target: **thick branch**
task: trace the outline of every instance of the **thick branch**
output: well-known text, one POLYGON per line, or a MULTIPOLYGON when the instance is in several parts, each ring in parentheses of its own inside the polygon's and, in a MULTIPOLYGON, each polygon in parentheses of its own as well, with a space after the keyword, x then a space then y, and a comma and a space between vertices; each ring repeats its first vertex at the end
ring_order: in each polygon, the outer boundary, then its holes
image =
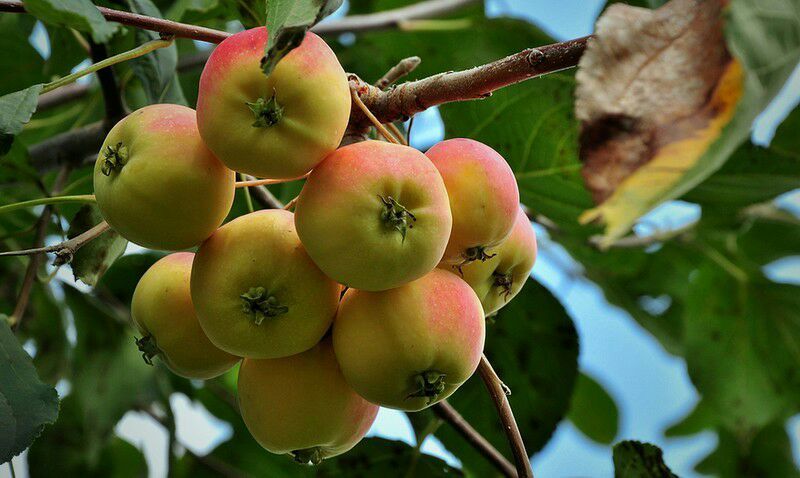
POLYGON ((518 475, 513 465, 498 451, 476 430, 450 404, 445 401, 440 401, 431 408, 435 414, 450 425, 469 443, 489 461, 506 477, 510 478, 514 478, 518 475))
MULTIPOLYGON (((565 42, 527 49, 491 63, 463 71, 442 73, 421 80, 404 83, 393 89, 384 91, 363 81, 355 75, 350 75, 351 86, 357 89, 361 99, 382 123, 408 118, 433 106, 452 102, 486 98, 495 90, 538 76, 576 66, 579 59, 585 49, 588 36, 565 42)), ((351 121, 365 122, 364 117, 354 110, 351 114, 351 121)))
POLYGON ((482 355, 481 360, 478 367, 478 371, 486 386, 498 411, 504 430, 506 434, 514 456, 518 476, 521 478, 533 478, 533 474, 528 455, 517 424, 514 418, 510 404, 507 398, 505 387, 486 357, 482 355))

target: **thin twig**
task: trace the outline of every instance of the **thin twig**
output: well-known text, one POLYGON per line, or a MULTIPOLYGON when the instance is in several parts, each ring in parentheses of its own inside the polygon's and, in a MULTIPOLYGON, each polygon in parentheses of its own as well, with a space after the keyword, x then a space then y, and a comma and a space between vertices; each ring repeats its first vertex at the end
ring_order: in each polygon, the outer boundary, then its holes
MULTIPOLYGON (((11 315, 8 319, 9 324, 13 330, 20 328, 22 324, 39 267, 43 256, 41 253, 31 255, 20 290, 15 307, 11 315)), ((46 236, 47 230, 53 210, 52 206, 46 206, 42 212, 38 220, 36 235, 34 242, 34 247, 41 247, 46 236)), ((68 179, 71 168, 64 165, 56 178, 50 194, 58 194, 68 179)))
POLYGON ((296 196, 288 202, 283 208, 285 210, 289 210, 293 209, 298 199, 298 196, 296 196))
POLYGON ((521 478, 533 478, 533 474, 528 455, 517 424, 514 418, 513 413, 501 380, 492 367, 485 355, 482 355, 478 368, 478 372, 483 380, 496 407, 506 435, 510 444, 516 465, 517 475, 521 478))
POLYGON ((360 98, 355 89, 351 88, 351 92, 352 100, 382 136, 389 142, 395 144, 399 144, 400 141, 392 135, 384 125, 380 123, 372 112, 365 105, 360 98))
POLYGON ((10 256, 31 255, 43 253, 55 253, 56 257, 55 265, 62 265, 70 262, 75 253, 83 246, 101 235, 111 228, 104 220, 90 229, 73 238, 55 245, 34 248, 22 250, 0 252, 0 257, 10 256))
POLYGON ((376 87, 384 91, 389 86, 395 83, 399 79, 407 75, 415 69, 422 62, 419 56, 412 56, 402 60, 388 71, 384 76, 375 83, 376 87))
MULTIPOLYGON (((273 195, 264 185, 260 186, 247 187, 254 199, 263 207, 271 209, 280 209, 284 207, 284 204, 273 195)), ((244 180, 256 180, 251 176, 247 175, 243 175, 244 180)))
POLYGON ((397 140, 399 144, 408 145, 408 141, 407 138, 394 123, 387 123, 386 126, 392 133, 397 140))
MULTIPOLYGON (((690 232, 696 227, 699 221, 693 221, 685 225, 672 229, 657 231, 652 234, 644 236, 635 235, 623 237, 606 246, 612 248, 637 248, 646 247, 655 244, 668 241, 672 239, 680 237, 690 232)), ((588 239, 592 245, 599 248, 603 240, 603 236, 592 236, 588 239)))
POLYGON ((432 412, 453 427, 463 438, 489 461, 505 476, 509 478, 517 477, 516 468, 476 430, 446 401, 437 402, 432 408, 432 412))
POLYGON ((239 181, 238 180, 235 184, 236 189, 237 188, 259 186, 279 184, 290 182, 303 179, 307 177, 308 173, 301 176, 293 178, 285 179, 251 179, 239 181))

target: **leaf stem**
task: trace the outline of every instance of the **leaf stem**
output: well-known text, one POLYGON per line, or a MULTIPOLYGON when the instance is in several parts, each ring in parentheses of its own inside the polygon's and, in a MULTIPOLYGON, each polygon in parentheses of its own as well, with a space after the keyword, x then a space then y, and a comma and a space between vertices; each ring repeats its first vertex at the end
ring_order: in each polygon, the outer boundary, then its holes
POLYGON ((96 203, 95 195, 68 195, 66 196, 57 196, 40 198, 31 200, 14 203, 6 205, 0 206, 0 214, 6 213, 21 209, 42 205, 70 203, 96 203))
POLYGON ((293 178, 285 179, 257 179, 237 181, 235 184, 236 189, 237 188, 260 186, 279 184, 300 180, 305 178, 309 175, 307 174, 301 176, 293 178))
POLYGON ((136 58, 158 49, 172 45, 173 39, 157 39, 145 43, 133 49, 113 56, 93 64, 84 69, 74 73, 45 84, 42 89, 41 93, 46 93, 62 86, 72 83, 82 77, 109 66, 136 58))

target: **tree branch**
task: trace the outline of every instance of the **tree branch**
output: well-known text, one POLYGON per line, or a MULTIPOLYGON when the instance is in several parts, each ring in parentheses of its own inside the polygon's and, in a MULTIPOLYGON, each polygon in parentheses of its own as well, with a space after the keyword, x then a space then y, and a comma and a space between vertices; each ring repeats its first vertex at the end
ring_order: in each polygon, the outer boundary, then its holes
MULTIPOLYGON (((99 82, 103 97, 105 110, 105 120, 112 125, 114 124, 126 115, 125 109, 113 68, 109 67, 98 70, 96 74, 99 82)), ((93 63, 97 63, 108 58, 107 49, 105 45, 96 43, 90 40, 90 56, 93 63)))
POLYGON ((346 16, 338 20, 320 23, 311 30, 319 34, 337 34, 349 32, 360 32, 396 28, 406 21, 443 16, 472 4, 477 4, 480 0, 430 0, 420 2, 404 7, 370 14, 346 16))
POLYGON ((472 446, 497 468, 505 477, 514 478, 518 475, 513 465, 498 451, 476 430, 446 401, 442 401, 437 403, 432 407, 432 411, 440 418, 451 426, 472 446))
POLYGON ((481 360, 478 367, 478 371, 486 386, 496 407, 513 453, 516 465, 517 473, 520 478, 533 478, 533 474, 528 455, 517 424, 514 418, 504 387, 506 388, 492 367, 485 355, 482 355, 481 360))
POLYGON ((55 245, 44 247, 39 247, 22 250, 0 252, 0 257, 27 255, 31 255, 43 253, 55 253, 56 257, 54 265, 62 265, 70 262, 75 253, 83 246, 101 235, 110 229, 109 225, 104 221, 73 238, 55 245))
MULTIPOLYGON (((568 41, 524 50, 494 62, 463 71, 441 73, 421 80, 404 83, 393 89, 384 91, 363 81, 355 75, 349 75, 351 86, 357 90, 361 99, 382 123, 408 118, 433 106, 451 102, 486 98, 493 92, 501 88, 535 77, 576 66, 579 59, 585 49, 588 36, 568 41)), ((365 122, 365 118, 354 109, 351 113, 351 122, 365 122)))
MULTIPOLYGON (((474 3, 478 3, 478 0, 428 0, 405 7, 366 15, 355 15, 319 24, 312 28, 315 33, 326 35, 333 35, 348 32, 357 32, 393 28, 405 21, 442 16, 474 3)), ((204 27, 151 17, 144 15, 97 6, 99 10, 107 20, 142 29, 173 35, 179 38, 186 38, 218 44, 232 33, 204 27)), ((16 0, 0 0, 0 12, 21 13, 26 12, 23 2, 16 0)))
POLYGON ((398 64, 393 67, 376 82, 375 85, 378 89, 384 90, 399 79, 407 75, 415 69, 422 62, 419 56, 413 56, 401 60, 398 64))
MULTIPOLYGON (((43 255, 40 253, 35 253, 30 258, 14 310, 8 320, 12 330, 16 330, 21 327, 23 319, 25 315, 34 283, 43 255)), ((39 217, 36 228, 36 236, 34 242, 34 247, 40 247, 44 242, 53 209, 53 206, 46 206, 39 217)), ((50 195, 58 194, 68 179, 71 168, 65 165, 59 173, 55 181, 50 195)))

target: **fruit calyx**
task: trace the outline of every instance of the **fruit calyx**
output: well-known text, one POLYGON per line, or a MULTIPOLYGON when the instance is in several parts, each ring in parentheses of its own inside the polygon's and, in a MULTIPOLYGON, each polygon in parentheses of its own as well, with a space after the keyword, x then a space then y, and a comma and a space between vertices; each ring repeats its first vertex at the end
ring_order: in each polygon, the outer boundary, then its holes
POLYGON ((383 205, 383 209, 381 213, 381 219, 388 228, 398 231, 401 235, 403 242, 409 229, 413 228, 416 218, 410 211, 391 196, 386 196, 378 195, 383 205))
POLYGON ((253 127, 268 128, 276 124, 281 120, 283 113, 283 107, 277 103, 275 91, 269 99, 267 99, 260 97, 254 102, 246 102, 246 104, 250 109, 255 117, 255 121, 252 125, 253 127))
POLYGON ((288 307, 280 304, 277 298, 269 294, 264 287, 253 287, 248 290, 248 292, 240 295, 243 305, 244 312, 252 316, 253 321, 256 325, 260 325, 266 317, 275 317, 288 312, 288 307))
POLYGON ((493 282, 493 286, 500 289, 499 293, 507 300, 512 291, 513 281, 513 277, 511 273, 501 273, 496 271, 492 273, 493 282))
POLYGON ((108 145, 103 152, 103 162, 101 166, 101 172, 106 176, 110 176, 113 172, 121 170, 128 160, 129 156, 128 148, 122 142, 118 142, 115 146, 108 145))
POLYGON ((145 363, 149 365, 153 365, 152 358, 162 353, 160 349, 157 346, 155 339, 151 335, 147 335, 140 338, 135 338, 135 342, 140 352, 142 352, 142 357, 145 363))
POLYGON ((414 377, 415 386, 418 387, 416 391, 408 395, 407 398, 418 397, 427 397, 427 405, 432 404, 436 399, 440 395, 444 392, 446 374, 433 370, 429 370, 420 373, 414 377))
POLYGON ((322 452, 322 448, 317 446, 305 449, 297 450, 293 451, 290 453, 295 461, 298 463, 306 465, 310 464, 313 465, 318 465, 322 463, 323 459, 322 452))
POLYGON ((479 260, 483 262, 496 256, 498 254, 489 254, 486 252, 487 246, 475 246, 466 249, 462 255, 462 261, 454 267, 458 270, 459 274, 463 277, 462 267, 474 261, 479 260))

